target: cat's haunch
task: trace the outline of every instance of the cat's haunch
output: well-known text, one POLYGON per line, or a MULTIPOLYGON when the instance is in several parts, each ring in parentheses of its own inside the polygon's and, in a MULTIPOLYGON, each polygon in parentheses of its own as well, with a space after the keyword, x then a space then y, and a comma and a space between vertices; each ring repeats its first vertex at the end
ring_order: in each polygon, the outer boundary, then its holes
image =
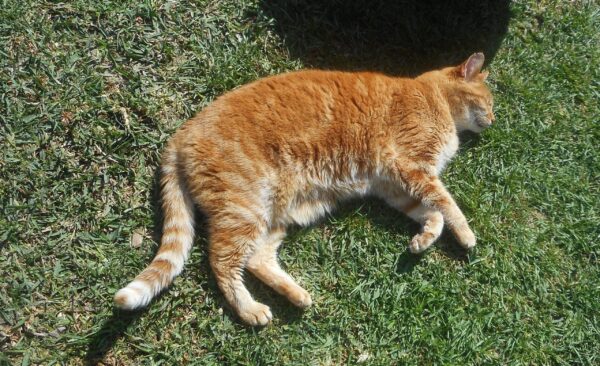
POLYGON ((209 260, 218 284, 228 302, 244 322, 251 325, 265 325, 273 319, 269 307, 255 301, 243 284, 243 270, 248 270, 295 305, 303 308, 312 305, 311 297, 277 262, 277 249, 285 236, 286 227, 292 224, 307 225, 333 208, 338 201, 356 196, 373 195, 378 196, 422 225, 422 232, 414 236, 409 245, 410 252, 417 253, 425 250, 440 236, 445 221, 463 247, 472 248, 477 241, 463 214, 440 180, 439 175, 458 148, 458 132, 465 130, 480 132, 493 123, 492 96, 484 82, 488 74, 481 71, 484 61, 483 53, 476 53, 460 65, 425 73, 413 79, 391 77, 367 72, 301 71, 261 79, 223 95, 183 125, 169 141, 162 162, 162 203, 164 222, 160 248, 150 265, 129 284, 115 295, 115 305, 125 309, 144 307, 180 273, 193 243, 194 229, 194 204, 206 214, 209 234, 209 260))

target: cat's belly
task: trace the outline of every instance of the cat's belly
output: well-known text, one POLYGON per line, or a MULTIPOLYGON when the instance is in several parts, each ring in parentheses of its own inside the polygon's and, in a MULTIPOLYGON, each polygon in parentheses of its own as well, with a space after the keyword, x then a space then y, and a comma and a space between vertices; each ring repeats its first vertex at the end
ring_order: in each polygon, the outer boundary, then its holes
POLYGON ((283 225, 296 224, 304 226, 308 225, 312 223, 335 208, 336 203, 342 200, 364 195, 368 193, 369 189, 369 184, 365 181, 359 181, 357 182, 344 182, 335 184, 327 189, 317 188, 312 188, 302 192, 298 192, 294 197, 279 214, 275 219, 278 223, 283 225))
POLYGON ((335 206, 335 202, 319 201, 307 201, 290 207, 284 215, 279 219, 283 219, 285 225, 294 224, 305 226, 310 224, 332 210, 335 206))

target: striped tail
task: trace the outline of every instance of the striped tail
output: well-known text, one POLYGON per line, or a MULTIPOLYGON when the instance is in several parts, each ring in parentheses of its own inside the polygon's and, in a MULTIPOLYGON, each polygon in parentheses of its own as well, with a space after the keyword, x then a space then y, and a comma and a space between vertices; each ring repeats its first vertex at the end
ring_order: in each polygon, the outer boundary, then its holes
POLYGON ((173 279, 181 272, 188 256, 193 242, 194 230, 194 209, 193 203, 185 189, 178 168, 177 153, 174 144, 170 144, 165 153, 162 165, 161 193, 164 218, 163 230, 160 247, 155 257, 148 267, 141 272, 134 280, 115 294, 114 301, 117 307, 130 310, 147 306, 155 296, 172 283, 173 279))

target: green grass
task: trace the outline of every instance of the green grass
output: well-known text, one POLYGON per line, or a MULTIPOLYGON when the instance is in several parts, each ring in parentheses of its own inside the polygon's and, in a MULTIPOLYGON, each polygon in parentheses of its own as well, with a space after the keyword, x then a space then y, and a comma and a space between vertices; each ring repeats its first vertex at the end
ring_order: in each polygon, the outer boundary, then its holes
MULTIPOLYGON (((472 13, 437 11, 435 20, 422 18, 406 1, 407 11, 375 25, 378 16, 391 13, 381 1, 358 22, 367 33, 331 14, 332 8, 310 0, 292 2, 226 1, 89 1, 52 2, 8 0, 0 8, 0 364, 78 364, 102 360, 106 364, 224 364, 323 365, 354 364, 368 356, 365 364, 600 364, 600 159, 598 151, 600 144, 600 7, 593 1, 515 1, 511 5, 507 30, 498 6, 481 5, 472 13), (302 313, 251 277, 247 282, 258 299, 272 306, 275 322, 262 330, 243 327, 226 307, 207 266, 204 235, 200 234, 186 269, 169 290, 142 313, 124 314, 112 311, 112 294, 146 266, 157 246, 155 224, 157 220, 154 174, 162 146, 178 125, 217 96, 237 86, 260 77, 304 67, 370 68, 399 73, 412 73, 459 59, 478 48, 495 55, 489 67, 496 98, 497 124, 478 138, 469 137, 443 177, 479 236, 479 246, 471 253, 461 251, 447 233, 425 256, 411 256, 405 246, 418 227, 377 200, 349 203, 314 227, 294 231, 280 253, 286 268, 313 296, 315 306, 302 313), (130 246, 134 232, 144 232, 144 241, 138 249, 130 246), (456 33, 433 25, 454 24, 456 33)), ((370 2, 352 1, 354 17, 370 2)))

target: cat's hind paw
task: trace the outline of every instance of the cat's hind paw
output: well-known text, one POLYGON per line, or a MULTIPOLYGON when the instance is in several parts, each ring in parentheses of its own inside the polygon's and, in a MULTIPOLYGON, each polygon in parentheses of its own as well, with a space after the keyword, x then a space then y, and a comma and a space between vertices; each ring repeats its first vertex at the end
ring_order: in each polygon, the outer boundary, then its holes
POLYGON ((312 300, 310 294, 305 290, 297 285, 293 292, 287 294, 288 299, 296 306, 303 309, 308 307, 312 305, 312 300))
POLYGON ((465 226, 455 231, 455 235, 458 242, 462 247, 468 250, 476 246, 476 238, 473 232, 468 226, 465 226))
POLYGON ((264 326, 271 322, 273 317, 269 307, 265 305, 258 302, 254 302, 254 303, 246 307, 238 313, 240 317, 246 324, 253 326, 264 326))

